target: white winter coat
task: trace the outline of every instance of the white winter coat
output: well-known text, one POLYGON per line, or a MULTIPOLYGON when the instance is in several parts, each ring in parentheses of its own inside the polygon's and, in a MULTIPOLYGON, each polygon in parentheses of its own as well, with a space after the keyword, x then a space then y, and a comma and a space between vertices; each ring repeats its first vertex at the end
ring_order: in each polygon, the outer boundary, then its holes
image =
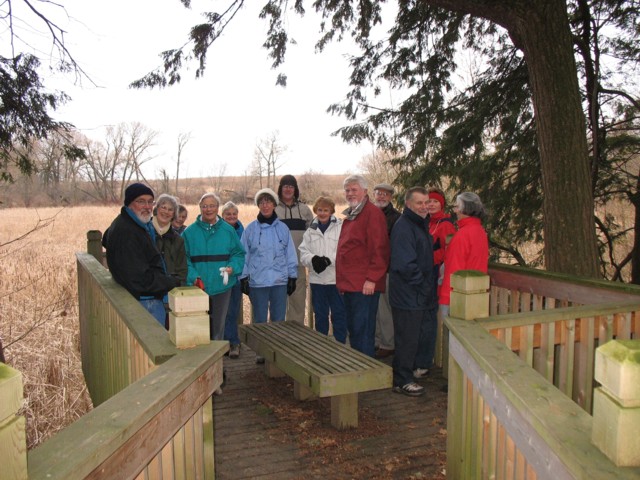
POLYGON ((309 270, 309 283, 317 284, 330 285, 336 283, 336 274, 335 267, 337 246, 342 226, 342 219, 339 219, 332 215, 329 226, 324 234, 319 230, 317 218, 314 218, 310 226, 304 233, 302 242, 299 247, 300 261, 309 270), (314 271, 312 264, 312 259, 315 255, 328 257, 331 263, 323 272, 319 274, 314 271))

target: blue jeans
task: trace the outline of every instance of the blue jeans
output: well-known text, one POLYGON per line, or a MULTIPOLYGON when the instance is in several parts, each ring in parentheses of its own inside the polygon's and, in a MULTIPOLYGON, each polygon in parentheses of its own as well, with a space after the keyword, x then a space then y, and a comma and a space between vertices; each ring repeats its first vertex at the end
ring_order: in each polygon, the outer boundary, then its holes
POLYGON ((349 333, 349 339, 351 347, 371 357, 375 357, 375 333, 376 317, 380 293, 376 292, 372 295, 365 295, 360 292, 345 292, 343 296, 347 315, 347 325, 349 333))
POLYGON ((263 323, 267 322, 268 314, 272 322, 281 321, 285 320, 287 301, 287 285, 278 285, 280 286, 262 287, 251 287, 249 295, 252 306, 253 318, 253 323, 263 323))
POLYGON ((394 326, 395 355, 393 361, 393 385, 401 387, 414 381, 413 372, 416 368, 429 369, 433 367, 433 361, 435 350, 437 331, 437 307, 423 310, 405 310, 392 307, 394 326))
POLYGON ((166 312, 163 301, 160 299, 141 299, 139 301, 144 308, 161 324, 164 329, 165 327, 166 312))
POLYGON ((335 284, 325 285, 312 283, 310 286, 312 294, 312 301, 315 318, 315 329, 319 332, 328 335, 329 327, 329 315, 331 312, 331 321, 333 328, 333 335, 336 340, 344 344, 346 341, 347 329, 346 312, 343 298, 337 289, 335 284))
POLYGON ((241 343, 238 336, 237 320, 238 312, 239 312, 242 299, 242 294, 239 280, 232 288, 226 317, 224 331, 224 339, 229 341, 230 345, 238 345, 241 343))

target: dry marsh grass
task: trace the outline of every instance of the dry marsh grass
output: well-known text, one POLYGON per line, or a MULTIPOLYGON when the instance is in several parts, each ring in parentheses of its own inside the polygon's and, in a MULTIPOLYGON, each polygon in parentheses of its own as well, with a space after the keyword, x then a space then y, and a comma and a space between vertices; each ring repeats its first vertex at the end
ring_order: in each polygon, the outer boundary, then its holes
MULTIPOLYGON (((86 232, 90 230, 104 231, 119 212, 120 206, 27 209, 27 208, 0 209, 0 338, 5 348, 5 356, 8 364, 23 373, 25 403, 22 413, 27 418, 27 443, 30 450, 90 410, 92 406, 82 374, 79 344, 77 279, 75 253, 86 250, 86 232)), ((258 208, 254 205, 239 205, 240 219, 245 226, 256 218, 258 208)), ((189 214, 188 225, 196 218, 198 211, 197 205, 188 205, 189 214)))

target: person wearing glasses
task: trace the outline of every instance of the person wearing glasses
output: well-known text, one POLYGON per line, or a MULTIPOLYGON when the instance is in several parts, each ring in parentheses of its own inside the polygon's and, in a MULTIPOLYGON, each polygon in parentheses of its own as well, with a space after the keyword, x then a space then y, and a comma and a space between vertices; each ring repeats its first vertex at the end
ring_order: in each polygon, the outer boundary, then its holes
MULTIPOLYGON (((185 285, 187 273, 187 264, 184 245, 184 241, 181 236, 174 231, 172 227, 172 221, 175 220, 178 210, 178 204, 176 198, 168 194, 161 194, 157 198, 153 212, 152 222, 156 235, 156 244, 162 255, 167 273, 176 277, 180 281, 180 286, 185 285)), ((168 312, 168 295, 163 300, 166 309, 168 312)), ((168 330, 168 315, 165 322, 165 326, 168 330)))
MULTIPOLYGON (((283 175, 280 181, 277 193, 279 201, 275 208, 275 212, 281 222, 289 228, 295 246, 296 254, 301 243, 305 232, 309 227, 314 217, 313 213, 307 204, 300 200, 300 192, 296 178, 292 175, 283 175)), ((297 282, 297 287, 294 293, 289 296, 287 304, 286 320, 305 324, 305 307, 307 295, 307 282, 306 267, 298 261, 297 282)))
POLYGON ((105 248, 108 267, 114 280, 121 285, 142 304, 163 327, 165 326, 165 310, 163 299, 168 292, 180 284, 179 279, 167 272, 161 252, 156 245, 156 232, 151 221, 154 202, 154 193, 150 187, 141 183, 135 183, 128 186, 125 191, 124 205, 120 213, 103 235, 102 243, 105 248))
POLYGON ((192 224, 186 228, 182 235, 184 241, 188 267, 187 280, 188 285, 199 285, 209 296, 210 339, 215 340, 223 340, 225 323, 232 289, 235 283, 236 276, 242 271, 245 259, 245 251, 233 227, 223 220, 218 214, 221 199, 214 193, 205 193, 200 199, 199 203, 200 213, 192 224))

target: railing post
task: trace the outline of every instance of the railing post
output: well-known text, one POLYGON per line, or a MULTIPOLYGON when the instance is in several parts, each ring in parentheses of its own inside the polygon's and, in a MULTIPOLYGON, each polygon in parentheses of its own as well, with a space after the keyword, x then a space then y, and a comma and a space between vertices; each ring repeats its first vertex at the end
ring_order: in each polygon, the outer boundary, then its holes
POLYGON ((22 373, 0 362, 0 451, 2 451, 2 466, 0 470, 0 479, 28 479, 27 467, 26 428, 25 417, 16 415, 23 404, 23 392, 22 373))
POLYGON ((104 264, 104 256, 102 248, 102 232, 98 230, 91 230, 87 232, 87 252, 95 258, 102 264, 104 264))
POLYGON ((466 320, 472 320, 478 318, 487 318, 489 315, 489 295, 488 290, 490 286, 490 277, 486 274, 479 271, 471 270, 463 270, 451 274, 451 284, 452 290, 450 298, 450 316, 466 320))
POLYGON ((179 287, 173 289, 168 293, 170 310, 169 317, 169 335, 172 342, 179 348, 185 348, 197 345, 208 344, 210 341, 210 333, 209 316, 207 312, 209 309, 209 297, 204 291, 197 287, 193 286, 179 287))
POLYGON ((640 466, 640 443, 638 435, 640 428, 640 340, 612 340, 597 348, 595 360, 595 379, 602 385, 594 390, 592 441, 606 456, 619 467, 640 466))

